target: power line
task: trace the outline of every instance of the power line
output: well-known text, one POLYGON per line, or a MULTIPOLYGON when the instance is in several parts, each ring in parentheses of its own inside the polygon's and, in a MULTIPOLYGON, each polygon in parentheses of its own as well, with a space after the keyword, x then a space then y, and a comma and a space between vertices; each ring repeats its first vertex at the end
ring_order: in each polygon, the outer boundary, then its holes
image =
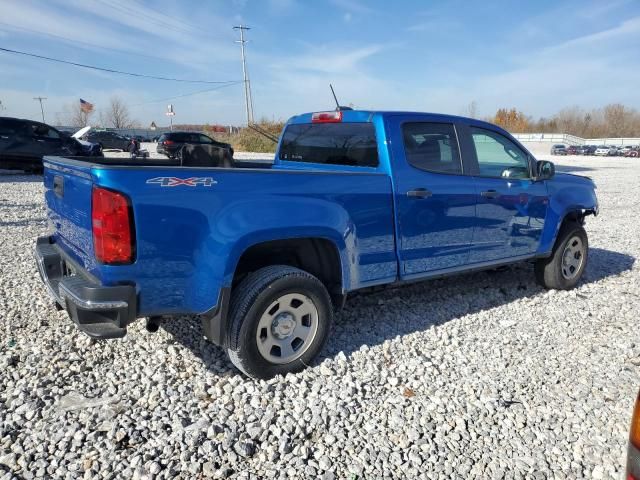
POLYGON ((132 105, 131 107, 135 107, 149 104, 162 102, 175 99, 177 98, 181 98, 208 92, 214 91, 219 89, 236 85, 243 83, 243 81, 237 81, 235 82, 207 89, 179 95, 165 98, 148 101, 137 104, 132 105))
POLYGON ((43 97, 39 96, 40 97, 35 97, 32 99, 37 100, 38 100, 40 104, 42 116, 42 120, 44 124, 45 122, 46 124, 45 119, 43 105, 42 101, 47 99, 47 97, 43 97))
POLYGON ((236 82, 235 80, 223 81, 191 80, 187 79, 181 79, 148 75, 123 71, 73 62, 54 58, 0 47, 0 51, 46 60, 54 62, 72 65, 78 67, 118 74, 142 78, 146 78, 165 81, 169 81, 187 83, 218 84, 228 84, 236 82))
POLYGON ((3 22, 0 22, 0 25, 8 29, 26 32, 42 36, 59 39, 70 43, 77 47, 83 45, 88 47, 100 49, 135 56, 143 57, 158 60, 166 61, 167 59, 159 56, 149 55, 142 53, 125 50, 96 44, 84 41, 77 40, 59 35, 42 32, 24 27, 20 27, 3 22))

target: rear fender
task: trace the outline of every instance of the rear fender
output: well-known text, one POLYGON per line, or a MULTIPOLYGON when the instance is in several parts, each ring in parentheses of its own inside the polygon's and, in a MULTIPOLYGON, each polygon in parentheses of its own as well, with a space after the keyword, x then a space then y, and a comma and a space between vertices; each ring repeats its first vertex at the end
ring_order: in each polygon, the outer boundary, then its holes
POLYGON ((253 246, 270 241, 285 240, 308 238, 314 238, 328 240, 335 246, 339 255, 341 267, 342 289, 344 291, 351 285, 351 281, 354 271, 357 276, 356 263, 350 261, 346 241, 353 241, 349 235, 343 235, 339 232, 330 228, 324 227, 306 227, 304 228, 292 228, 272 229, 252 232, 242 237, 236 241, 229 255, 224 274, 224 286, 229 287, 231 286, 238 263, 243 253, 253 246))

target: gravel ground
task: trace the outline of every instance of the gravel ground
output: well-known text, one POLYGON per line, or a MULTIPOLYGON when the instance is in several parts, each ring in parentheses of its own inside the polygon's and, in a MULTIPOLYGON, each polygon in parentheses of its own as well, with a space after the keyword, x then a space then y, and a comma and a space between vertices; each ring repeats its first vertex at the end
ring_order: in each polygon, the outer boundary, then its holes
POLYGON ((384 292, 352 297, 339 319, 321 362, 301 373, 266 381, 253 381, 237 374, 220 349, 203 341, 199 323, 186 317, 167 320, 157 334, 147 333, 141 321, 132 326, 126 339, 95 342, 78 333, 64 312, 56 312, 39 279, 31 254, 35 237, 46 232, 40 177, 0 174, 0 317, 4 326, 0 349, 0 479, 19 478, 394 478, 621 478, 630 412, 639 383, 640 351, 637 323, 640 268, 634 260, 640 253, 640 231, 636 217, 640 210, 640 178, 637 173, 638 159, 565 157, 559 170, 588 174, 596 179, 602 214, 587 221, 591 250, 586 276, 576 291, 545 291, 534 284, 532 267, 525 265, 500 271, 433 281, 384 292))

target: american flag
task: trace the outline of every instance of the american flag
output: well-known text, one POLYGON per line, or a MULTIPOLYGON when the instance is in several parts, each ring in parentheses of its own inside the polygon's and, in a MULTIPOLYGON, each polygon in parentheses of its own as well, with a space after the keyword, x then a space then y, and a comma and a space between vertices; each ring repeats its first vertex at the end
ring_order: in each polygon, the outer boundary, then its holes
POLYGON ((93 111, 94 107, 94 105, 80 98, 80 107, 83 113, 89 113, 93 111))

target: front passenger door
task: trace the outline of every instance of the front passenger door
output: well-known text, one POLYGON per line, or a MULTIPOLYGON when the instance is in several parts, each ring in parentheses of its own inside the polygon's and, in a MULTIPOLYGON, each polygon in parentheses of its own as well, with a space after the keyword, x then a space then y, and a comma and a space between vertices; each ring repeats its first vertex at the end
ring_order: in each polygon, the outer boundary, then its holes
POLYGON ((548 202, 547 188, 545 182, 533 180, 530 155, 506 136, 495 130, 471 126, 467 130, 471 138, 476 160, 474 175, 477 192, 476 221, 469 263, 491 262, 535 253, 540 243, 548 202))
POLYGON ((35 123, 31 125, 32 134, 35 147, 34 152, 39 156, 62 154, 62 139, 60 133, 47 125, 35 123))

